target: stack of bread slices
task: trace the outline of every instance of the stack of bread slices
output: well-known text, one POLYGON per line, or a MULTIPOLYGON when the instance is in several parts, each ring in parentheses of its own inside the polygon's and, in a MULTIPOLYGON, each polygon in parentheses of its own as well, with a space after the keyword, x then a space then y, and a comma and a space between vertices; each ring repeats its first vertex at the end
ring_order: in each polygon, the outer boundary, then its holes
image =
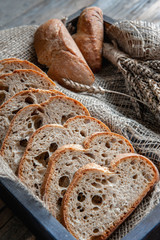
POLYGON ((76 100, 68 97, 56 89, 56 84, 41 70, 30 62, 21 60, 16 58, 5 59, 0 61, 0 112, 1 156, 8 164, 13 171, 28 188, 31 192, 45 202, 50 212, 78 239, 106 239, 135 208, 158 180, 158 171, 152 162, 143 156, 136 154, 130 142, 122 136, 112 132, 106 125, 97 119, 91 117, 86 107, 76 100))

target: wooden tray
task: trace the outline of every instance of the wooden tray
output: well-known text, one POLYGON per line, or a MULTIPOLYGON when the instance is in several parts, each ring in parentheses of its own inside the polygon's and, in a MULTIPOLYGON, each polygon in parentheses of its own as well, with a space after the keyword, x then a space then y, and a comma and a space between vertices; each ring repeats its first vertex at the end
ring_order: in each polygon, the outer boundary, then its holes
MULTIPOLYGON (((47 240, 73 240, 75 239, 56 219, 43 207, 41 203, 37 203, 34 198, 29 195, 28 191, 24 189, 19 185, 18 185, 13 181, 6 178, 0 177, 0 196, 4 202, 6 202, 13 211, 26 225, 31 231, 38 239, 47 240)), ((122 239, 124 240, 160 240, 160 204, 149 214, 129 233, 122 239)), ((77 12, 69 17, 67 21, 67 27, 71 22, 76 25, 78 17, 83 9, 82 9, 77 12)), ((114 20, 104 15, 104 21, 110 24, 114 23, 114 20)))

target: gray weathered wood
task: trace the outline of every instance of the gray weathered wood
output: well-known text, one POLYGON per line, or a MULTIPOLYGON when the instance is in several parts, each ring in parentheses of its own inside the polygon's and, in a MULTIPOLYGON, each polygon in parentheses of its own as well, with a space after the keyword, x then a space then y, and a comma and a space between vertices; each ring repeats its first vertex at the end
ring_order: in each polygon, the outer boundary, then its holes
POLYGON ((32 1, 30 0, 26 1, 22 0, 17 0, 9 1, 11 0, 0 1, 0 29, 17 26, 23 25, 36 24, 41 24, 47 20, 51 18, 61 18, 65 16, 68 16, 76 11, 81 8, 97 2, 97 5, 103 9, 104 14, 116 19, 136 19, 147 20, 157 22, 159 22, 160 17, 160 13, 159 9, 160 5, 160 0, 134 0, 130 1, 126 0, 104 0, 106 1, 100 0, 96 1, 92 0, 81 0, 77 1, 73 0, 36 0, 32 1))
MULTIPOLYGON (((62 17, 71 15, 72 14, 76 11, 85 6, 92 4, 95 0, 82 0, 78 1, 72 0, 65 0, 67 1, 61 0, 53 0, 55 1, 49 0, 45 0, 47 1, 40 1, 38 2, 40 3, 35 5, 31 3, 33 7, 28 8, 28 5, 26 6, 23 5, 23 10, 19 11, 18 12, 15 18, 13 15, 11 20, 5 18, 5 22, 2 23, 1 28, 5 28, 23 25, 38 24, 38 25, 42 23, 51 18, 57 18, 61 19, 62 17)), ((14 3, 14 1, 11 2, 14 3)))
POLYGON ((10 0, 5 1, 1 0, 0 3, 0 26, 6 25, 10 23, 19 16, 25 15, 27 13, 25 12, 29 12, 32 8, 34 8, 42 2, 42 0, 29 0, 25 1, 19 0, 14 0, 10 1, 10 0))
POLYGON ((1 228, 12 218, 13 214, 12 212, 9 208, 5 207, 3 210, 3 211, 0 212, 0 228, 1 228))
POLYGON ((22 237, 26 235, 26 232, 28 237, 29 237, 29 232, 28 230, 24 225, 18 218, 14 217, 12 218, 6 223, 4 227, 0 229, 0 239, 3 240, 13 240, 22 239, 26 240, 23 238, 22 237))
POLYGON ((4 209, 5 204, 0 198, 0 211, 2 211, 3 207, 4 209))
POLYGON ((145 0, 134 0, 130 1, 126 0, 106 0, 108 1, 104 1, 104 3, 101 3, 101 0, 99 5, 101 6, 105 14, 113 18, 118 19, 131 19, 131 20, 135 19, 152 21, 156 22, 160 21, 160 13, 159 9, 160 5, 160 1, 158 0, 149 0, 151 1, 145 0))

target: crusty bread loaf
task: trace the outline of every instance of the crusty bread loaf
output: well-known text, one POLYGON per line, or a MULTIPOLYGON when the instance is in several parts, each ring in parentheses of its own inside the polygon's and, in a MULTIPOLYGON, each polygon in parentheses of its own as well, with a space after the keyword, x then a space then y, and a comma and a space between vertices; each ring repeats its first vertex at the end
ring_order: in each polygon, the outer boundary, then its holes
POLYGON ((40 196, 40 191, 43 180, 47 167, 49 158, 57 148, 66 144, 70 144, 74 143, 78 144, 82 144, 86 136, 88 136, 94 132, 109 131, 108 127, 98 120, 94 118, 87 116, 75 116, 77 117, 70 118, 63 126, 59 125, 46 125, 37 130, 32 136, 29 142, 26 150, 23 157, 20 162, 19 167, 18 175, 21 180, 26 184, 28 188, 38 196, 40 196))
POLYGON ((88 7, 83 10, 78 20, 77 29, 77 33, 72 36, 78 46, 84 57, 86 61, 94 73, 101 69, 102 61, 102 54, 103 36, 104 32, 103 25, 103 14, 101 9, 97 7, 88 7))
POLYGON ((40 63, 45 65, 49 67, 48 75, 54 80, 61 82, 61 79, 64 78, 70 79, 76 82, 91 85, 94 81, 94 76, 92 72, 88 66, 80 51, 63 23, 57 19, 51 19, 46 22, 39 27, 36 32, 34 38, 34 44, 37 56, 40 63))
POLYGON ((0 75, 7 74, 5 73, 10 73, 17 69, 32 69, 41 73, 42 74, 46 75, 42 70, 32 63, 26 60, 21 60, 17 58, 10 58, 8 59, 4 59, 0 61, 0 75))
POLYGON ((41 89, 45 89, 50 90, 55 88, 55 83, 49 78, 41 73, 34 70, 28 69, 19 69, 21 70, 16 70, 12 73, 5 74, 0 76, 0 104, 3 104, 5 100, 6 101, 11 97, 17 93, 21 91, 26 90, 30 88, 34 88, 37 89, 37 88, 41 89))
POLYGON ((43 125, 48 124, 55 123, 60 124, 65 122, 69 118, 78 115, 89 115, 88 110, 78 101, 68 97, 64 96, 56 96, 49 99, 49 100, 41 104, 34 104, 27 106, 19 111, 12 120, 5 138, 1 148, 1 153, 5 161, 7 161, 12 170, 16 172, 21 158, 24 152, 27 145, 28 140, 34 131, 43 125))
POLYGON ((87 138, 84 145, 87 149, 77 146, 79 145, 66 145, 58 149, 50 158, 47 173, 45 176, 44 181, 42 185, 42 194, 47 206, 52 214, 61 222, 61 202, 64 194, 76 171, 81 167, 86 164, 90 162, 96 163, 102 166, 109 166, 111 161, 114 159, 117 154, 121 153, 125 153, 134 152, 133 148, 129 141, 122 136, 114 133, 108 132, 103 133, 95 133, 87 138))
POLYGON ((33 104, 39 104, 49 99, 50 97, 58 95, 64 95, 64 94, 56 90, 49 90, 35 89, 31 89, 29 90, 21 91, 12 97, 0 107, 0 148, 9 127, 11 121, 18 111, 28 105, 33 104))
POLYGON ((112 173, 108 169, 92 163, 85 166, 77 171, 63 199, 62 210, 64 223, 66 227, 76 239, 81 240, 105 239, 128 217, 141 201, 147 193, 159 179, 159 175, 158 171, 151 161, 142 156, 134 154, 120 156, 112 165, 112 173))

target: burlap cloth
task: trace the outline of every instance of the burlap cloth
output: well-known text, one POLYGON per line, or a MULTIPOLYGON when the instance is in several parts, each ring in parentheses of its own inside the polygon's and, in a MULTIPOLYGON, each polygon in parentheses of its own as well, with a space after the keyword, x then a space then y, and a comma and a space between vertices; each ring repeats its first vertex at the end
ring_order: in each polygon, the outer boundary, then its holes
MULTIPOLYGON (((103 121, 113 131, 123 135, 130 140, 137 152, 146 156, 156 164, 159 169, 160 165, 160 137, 159 133, 160 131, 159 126, 154 117, 144 106, 141 106, 142 112, 142 119, 137 119, 135 111, 131 103, 130 98, 114 94, 96 95, 90 95, 79 93, 75 93, 68 90, 57 84, 58 88, 67 95, 76 99, 83 103, 87 107, 91 114, 93 116, 103 121)), ((35 52, 33 46, 33 35, 38 26, 24 26, 0 31, 0 59, 11 57, 17 57, 23 59, 25 59, 37 64, 35 52)), ((134 227, 139 221, 151 211, 154 206, 160 202, 160 184, 157 184, 153 191, 148 194, 134 212, 112 235, 109 239, 120 239, 134 227)), ((103 69, 96 77, 96 81, 95 84, 107 89, 123 92, 127 94, 124 80, 120 72, 107 62, 105 62, 103 69)), ((13 175, 7 166, 1 159, 0 166, 0 174, 1 176, 14 179, 15 183, 21 184, 13 175)))

